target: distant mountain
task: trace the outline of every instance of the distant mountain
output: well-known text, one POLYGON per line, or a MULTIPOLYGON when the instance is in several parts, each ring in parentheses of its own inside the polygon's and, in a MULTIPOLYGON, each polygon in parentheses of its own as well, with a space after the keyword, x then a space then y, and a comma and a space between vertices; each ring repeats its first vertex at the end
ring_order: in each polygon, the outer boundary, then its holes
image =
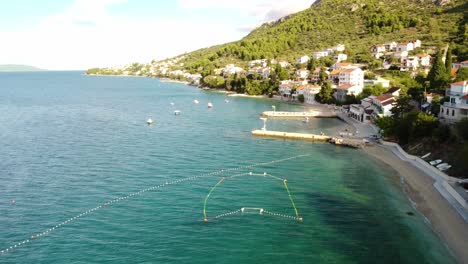
POLYGON ((33 66, 25 65, 7 64, 3 65, 0 65, 0 72, 22 72, 41 71, 47 71, 33 66))

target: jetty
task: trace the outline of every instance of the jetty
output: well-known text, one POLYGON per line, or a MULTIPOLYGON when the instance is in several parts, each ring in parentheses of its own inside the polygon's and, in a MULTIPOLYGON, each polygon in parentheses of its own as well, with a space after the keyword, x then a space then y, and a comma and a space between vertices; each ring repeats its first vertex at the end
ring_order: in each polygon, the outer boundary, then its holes
POLYGON ((353 148, 363 148, 365 145, 370 144, 369 142, 361 139, 354 139, 346 138, 332 137, 325 135, 320 135, 304 133, 297 133, 277 131, 257 130, 253 130, 252 133, 253 136, 278 138, 299 140, 316 141, 328 142, 336 145, 341 146, 353 148))
POLYGON ((326 113, 319 111, 299 112, 290 112, 270 111, 266 111, 262 113, 262 117, 271 118, 304 118, 308 117, 309 118, 313 117, 320 118, 332 118, 337 117, 337 114, 336 114, 332 112, 326 113))

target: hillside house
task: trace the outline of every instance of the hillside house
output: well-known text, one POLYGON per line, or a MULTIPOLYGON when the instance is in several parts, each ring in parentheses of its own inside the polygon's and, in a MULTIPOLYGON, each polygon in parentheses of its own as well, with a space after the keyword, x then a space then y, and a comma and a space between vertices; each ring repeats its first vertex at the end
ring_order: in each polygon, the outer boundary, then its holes
POLYGON ((372 51, 370 52, 377 53, 382 53, 386 52, 386 48, 385 45, 373 45, 370 50, 372 51))
POLYGON ((411 42, 401 42, 403 43, 399 43, 397 47, 397 51, 412 51, 414 48, 414 44, 411 42))
POLYGON ((458 69, 464 67, 468 67, 468 60, 465 61, 452 63, 452 69, 458 69))
POLYGON ((299 69, 301 70, 297 70, 296 73, 296 75, 299 77, 297 78, 306 79, 309 77, 310 71, 306 69, 299 69))
POLYGON ((345 46, 343 44, 339 44, 334 47, 332 48, 337 52, 343 52, 345 50, 345 46))
POLYGON ((313 104, 318 103, 315 101, 315 97, 320 91, 321 87, 316 85, 307 85, 304 91, 304 95, 305 103, 309 104, 313 104))
POLYGON ((417 40, 412 40, 409 42, 413 44, 413 49, 415 49, 421 47, 422 44, 420 40, 416 39, 417 40))
POLYGON ((417 57, 415 56, 411 56, 404 59, 401 65, 401 70, 404 71, 413 71, 418 69, 419 67, 419 61, 417 57))
POLYGON ((398 43, 394 42, 388 42, 384 44, 386 50, 391 51, 395 51, 397 49, 398 45, 398 43))
POLYGON ((408 58, 408 51, 398 51, 394 53, 393 52, 393 56, 400 61, 403 61, 407 56, 408 58))
POLYGON ((325 57, 329 55, 329 52, 325 50, 324 51, 314 52, 312 53, 312 57, 316 59, 321 59, 319 58, 325 57))
POLYGON ((450 123, 454 123, 459 121, 463 118, 468 118, 468 79, 460 82, 452 83, 449 89, 447 89, 446 96, 450 96, 450 101, 445 103, 441 107, 439 115, 439 119, 443 122, 450 123))
POLYGON ((421 66, 422 67, 430 67, 431 65, 431 56, 427 54, 417 54, 416 57, 418 58, 419 62, 419 63, 421 66))
POLYGON ((306 55, 298 58, 297 57, 296 63, 301 64, 307 63, 310 59, 310 57, 306 55))
POLYGON ((346 62, 338 62, 334 64, 329 68, 332 70, 348 69, 352 69, 359 68, 360 65, 355 64, 346 62))
POLYGON ((340 53, 336 55, 335 55, 334 59, 339 63, 339 62, 346 61, 348 57, 346 54, 340 53))
POLYGON ((377 77, 377 79, 368 80, 364 80, 364 86, 373 86, 379 84, 383 87, 386 88, 390 87, 390 81, 386 79, 379 77, 377 77))
POLYGON ((335 92, 334 95, 335 99, 341 102, 343 102, 346 100, 346 96, 349 95, 354 95, 356 96, 363 92, 361 91, 363 90, 362 86, 355 85, 351 84, 341 84, 343 85, 339 85, 335 88, 335 92))

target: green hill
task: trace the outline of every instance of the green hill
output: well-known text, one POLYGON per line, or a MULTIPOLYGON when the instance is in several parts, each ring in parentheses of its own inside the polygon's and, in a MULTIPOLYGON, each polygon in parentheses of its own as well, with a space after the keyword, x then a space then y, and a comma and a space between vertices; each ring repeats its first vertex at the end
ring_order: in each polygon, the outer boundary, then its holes
MULTIPOLYGON (((186 69, 191 71, 210 70, 211 66, 220 67, 232 62, 238 63, 256 59, 269 58, 286 59, 292 62, 295 57, 306 54, 341 43, 345 45, 349 60, 356 62, 365 62, 370 59, 369 48, 374 44, 378 44, 387 41, 400 41, 414 39, 420 39, 426 48, 439 46, 451 41, 461 44, 466 43, 468 34, 467 20, 468 8, 468 3, 463 0, 452 1, 444 6, 439 6, 431 0, 398 0, 388 1, 366 0, 322 0, 313 5, 309 9, 280 19, 274 22, 264 24, 239 41, 196 51, 186 55, 183 61, 186 69)), ((460 45, 455 52, 466 57, 466 47, 460 45)))
POLYGON ((44 71, 46 70, 42 69, 36 67, 25 65, 7 64, 3 65, 0 65, 0 72, 21 72, 40 71, 44 71))
MULTIPOLYGON (((366 63, 371 63, 376 60, 371 57, 370 47, 375 44, 382 44, 388 41, 400 42, 405 40, 420 39, 423 44, 421 51, 435 53, 438 48, 452 41, 453 54, 458 57, 459 61, 468 59, 468 49, 466 44, 468 40, 468 3, 464 0, 394 0, 390 1, 374 0, 319 0, 309 8, 298 13, 287 16, 276 21, 264 24, 254 30, 246 37, 238 41, 202 49, 158 62, 153 61, 151 65, 135 64, 119 69, 114 68, 104 69, 95 68, 88 70, 88 74, 118 74, 167 76, 161 72, 149 74, 151 66, 169 65, 169 70, 182 70, 193 74, 200 73, 204 76, 211 75, 216 75, 216 69, 232 63, 245 68, 249 60, 264 59, 271 59, 286 60, 293 63, 298 56, 309 55, 313 52, 332 47, 338 44, 345 44, 349 62, 366 63)), ((208 36, 206 32, 203 37, 216 37, 216 35, 208 36)))

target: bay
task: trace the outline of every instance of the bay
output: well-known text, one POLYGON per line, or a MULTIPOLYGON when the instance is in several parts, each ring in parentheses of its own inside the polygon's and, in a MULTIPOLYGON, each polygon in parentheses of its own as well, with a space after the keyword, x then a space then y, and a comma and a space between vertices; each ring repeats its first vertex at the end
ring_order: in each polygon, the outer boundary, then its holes
MULTIPOLYGON (((336 147, 328 144, 252 137, 250 131, 263 126, 258 114, 274 105, 278 111, 302 110, 301 106, 256 99, 232 98, 225 104, 226 95, 202 90, 181 84, 162 82, 155 79, 115 77, 88 77, 79 72, 45 72, 41 73, 0 73, 0 250, 29 239, 27 243, 0 255, 0 263, 453 263, 454 259, 445 245, 433 232, 424 217, 415 210, 403 192, 396 171, 356 150, 336 147), (67 223, 39 238, 31 239, 32 235, 39 234, 100 205, 98 209, 67 223), (256 210, 217 218, 213 217, 242 208, 260 208, 279 215, 269 215, 256 210), (303 222, 298 221, 282 179, 286 179, 294 203, 303 222), (222 177, 228 178, 217 186, 206 201, 208 223, 204 222, 203 207, 208 194, 222 177), (282 160, 290 157, 298 158, 247 168, 239 167, 282 160), (250 175, 249 172, 272 175, 280 179, 250 175), (129 197, 106 206, 102 205, 120 197, 129 197), (152 126, 145 125, 147 117, 155 120, 152 126), (214 109, 207 109, 207 102, 213 102, 214 109), (244 172, 243 177, 227 177, 244 172), (141 192, 166 183, 172 184, 141 192), (175 110, 181 110, 181 116, 174 116, 175 110)), ((267 129, 328 134, 343 125, 336 119, 314 119, 306 124, 298 120, 268 120, 267 129)))

